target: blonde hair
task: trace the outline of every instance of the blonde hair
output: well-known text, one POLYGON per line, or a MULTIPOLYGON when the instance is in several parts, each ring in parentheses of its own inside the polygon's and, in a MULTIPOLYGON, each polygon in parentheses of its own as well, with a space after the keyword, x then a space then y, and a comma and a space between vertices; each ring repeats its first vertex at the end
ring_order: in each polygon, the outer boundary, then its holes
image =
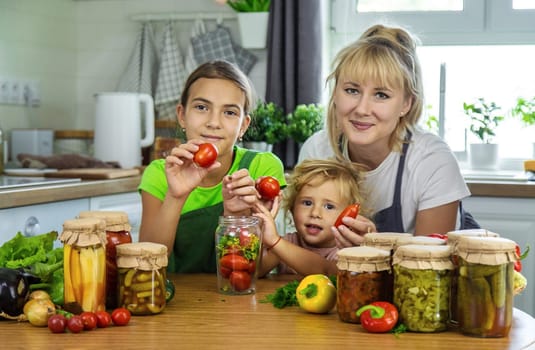
POLYGON ((334 181, 339 193, 340 198, 348 205, 354 203, 360 203, 362 209, 363 198, 364 196, 360 187, 362 167, 355 163, 343 160, 331 159, 307 159, 296 165, 288 179, 284 195, 282 206, 285 212, 289 211, 292 212, 297 196, 303 187, 311 183, 315 185, 320 185, 328 181, 334 181))
MULTIPOLYGON (((333 81, 335 87, 341 76, 348 76, 362 81, 369 80, 376 81, 383 85, 402 89, 405 93, 405 98, 411 99, 412 103, 410 109, 403 117, 399 118, 399 122, 389 141, 389 147, 393 150, 400 151, 406 131, 412 129, 417 124, 423 109, 424 98, 420 65, 416 53, 417 38, 413 37, 405 30, 401 28, 389 27, 382 25, 374 25, 367 30, 358 40, 341 50, 337 55, 334 61, 334 69, 328 77, 326 82, 333 81)), ((332 147, 337 157, 343 157, 340 145, 345 142, 345 137, 337 126, 336 115, 334 103, 334 94, 331 94, 327 114, 327 130, 332 147)))

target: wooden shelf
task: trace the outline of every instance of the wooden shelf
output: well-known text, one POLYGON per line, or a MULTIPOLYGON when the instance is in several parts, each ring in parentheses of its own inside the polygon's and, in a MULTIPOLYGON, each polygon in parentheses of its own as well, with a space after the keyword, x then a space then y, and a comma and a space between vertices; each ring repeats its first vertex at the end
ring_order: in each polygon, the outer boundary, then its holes
POLYGON ((158 128, 167 128, 176 129, 178 124, 179 123, 175 120, 156 120, 155 123, 155 127, 158 128))

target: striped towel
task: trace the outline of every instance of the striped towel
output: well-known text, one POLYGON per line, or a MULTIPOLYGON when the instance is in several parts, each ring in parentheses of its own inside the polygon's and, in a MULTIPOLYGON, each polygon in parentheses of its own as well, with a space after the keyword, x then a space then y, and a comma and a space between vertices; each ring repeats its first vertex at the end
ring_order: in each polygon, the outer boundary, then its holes
POLYGON ((152 26, 149 21, 148 23, 143 23, 142 29, 136 43, 132 54, 124 72, 119 81, 117 87, 117 91, 126 92, 134 92, 145 93, 153 96, 156 84, 158 63, 158 59, 154 43, 152 26))
POLYGON ((157 113, 157 119, 176 119, 176 106, 179 100, 181 92, 187 76, 178 43, 176 39, 173 25, 170 21, 164 30, 163 41, 155 99, 155 106, 157 113))

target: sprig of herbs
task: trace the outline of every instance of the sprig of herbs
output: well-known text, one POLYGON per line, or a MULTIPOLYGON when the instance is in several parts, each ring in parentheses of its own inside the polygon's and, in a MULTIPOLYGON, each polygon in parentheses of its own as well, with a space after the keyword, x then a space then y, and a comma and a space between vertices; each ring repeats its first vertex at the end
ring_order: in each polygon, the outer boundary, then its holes
POLYGON ((298 303, 296 295, 296 290, 299 284, 299 280, 294 280, 281 287, 277 288, 273 294, 268 294, 265 299, 259 301, 262 303, 271 303, 277 308, 281 309, 287 306, 298 306, 298 303))

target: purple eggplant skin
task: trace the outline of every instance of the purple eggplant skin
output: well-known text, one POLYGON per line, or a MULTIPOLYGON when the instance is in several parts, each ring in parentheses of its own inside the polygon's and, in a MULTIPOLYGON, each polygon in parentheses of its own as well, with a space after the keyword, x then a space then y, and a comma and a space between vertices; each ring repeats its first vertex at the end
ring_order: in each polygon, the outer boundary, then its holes
POLYGON ((30 285, 39 282, 39 278, 20 269, 0 268, 0 310, 10 316, 17 316, 23 313, 23 308, 29 297, 30 291, 30 285))

